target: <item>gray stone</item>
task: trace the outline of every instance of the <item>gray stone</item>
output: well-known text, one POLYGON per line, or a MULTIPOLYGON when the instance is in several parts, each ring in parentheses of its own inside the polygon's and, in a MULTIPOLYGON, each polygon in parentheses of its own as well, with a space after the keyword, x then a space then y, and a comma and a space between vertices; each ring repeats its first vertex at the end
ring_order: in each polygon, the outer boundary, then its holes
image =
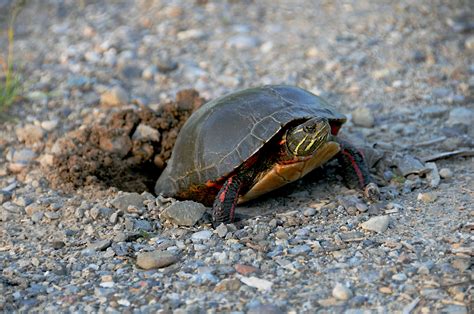
POLYGON ((29 149, 21 149, 19 150, 15 150, 13 154, 12 161, 15 163, 23 163, 27 164, 29 163, 36 158, 36 153, 29 149))
POLYGON ((372 128, 374 126, 375 120, 375 119, 372 112, 369 108, 364 107, 360 107, 358 108, 352 112, 352 121, 355 125, 364 127, 368 128, 372 128))
POLYGON ((141 230, 146 231, 148 232, 153 230, 152 224, 147 220, 141 219, 137 219, 135 220, 134 221, 134 229, 137 230, 141 230))
POLYGON ((310 217, 315 215, 316 213, 316 209, 312 207, 309 207, 305 209, 303 213, 305 215, 303 216, 307 216, 310 217))
POLYGON ((112 241, 108 239, 102 239, 104 240, 99 240, 95 242, 89 244, 87 248, 90 249, 92 249, 96 251, 103 251, 107 249, 112 243, 112 241))
POLYGON ((132 140, 139 140, 137 141, 145 140, 149 140, 157 142, 159 142, 160 138, 160 134, 159 131, 145 124, 141 123, 140 123, 136 129, 132 136, 132 140))
POLYGON ((336 299, 341 300, 345 300, 343 301, 350 299, 352 296, 353 295, 351 290, 347 287, 344 285, 340 283, 336 283, 332 291, 332 294, 336 299))
POLYGON ((448 179, 452 177, 453 176, 453 172, 448 168, 443 168, 439 170, 439 174, 441 178, 446 179, 448 179))
POLYGON ((404 155, 401 159, 399 158, 395 161, 398 168, 402 176, 407 176, 411 174, 416 174, 418 175, 427 173, 430 169, 426 167, 422 161, 415 157, 410 155, 404 155))
POLYGON ((258 38, 251 36, 239 34, 231 37, 227 40, 226 44, 229 48, 244 49, 249 49, 254 48, 258 46, 260 42, 258 38))
POLYGON ((110 202, 111 205, 119 210, 123 212, 127 212, 129 206, 133 206, 137 208, 141 208, 145 206, 144 205, 143 203, 146 199, 146 197, 135 192, 131 192, 133 193, 124 193, 118 196, 110 202))
POLYGON ((228 230, 227 226, 223 223, 221 223, 215 230, 219 237, 223 238, 227 235, 228 231, 228 230))
POLYGON ((55 220, 60 218, 61 217, 61 213, 57 211, 46 211, 45 214, 46 217, 51 220, 55 220))
POLYGON ((137 265, 142 268, 148 270, 148 269, 161 268, 171 265, 177 262, 179 258, 173 254, 166 251, 154 251, 152 252, 142 252, 137 255, 137 265))
POLYGON ((129 100, 129 98, 128 94, 123 88, 119 86, 115 86, 101 94, 100 101, 103 104, 107 106, 115 106, 124 105, 128 104, 129 100))
POLYGON ((370 218, 369 220, 361 224, 361 227, 366 230, 374 231, 380 233, 382 233, 387 230, 390 221, 390 217, 386 215, 382 215, 384 216, 379 216, 370 218))
POLYGON ((19 141, 27 143, 36 143, 42 140, 45 134, 42 128, 39 126, 31 124, 26 124, 23 128, 19 128, 16 130, 16 134, 19 140, 19 141))
POLYGON ((448 111, 448 109, 442 106, 438 105, 433 105, 422 109, 422 111, 421 111, 423 115, 428 117, 435 118, 439 118, 445 115, 448 111))
POLYGON ((212 236, 213 232, 209 230, 204 230, 196 232, 191 236, 191 238, 194 241, 204 241, 209 240, 212 236))
POLYGON ((0 205, 4 203, 5 202, 10 200, 12 196, 12 193, 7 191, 1 190, 0 191, 0 205))
POLYGON ((474 119, 474 110, 472 109, 461 107, 457 107, 459 108, 455 108, 450 111, 448 121, 447 119, 447 124, 452 126, 453 125, 460 124, 469 126, 473 127, 472 126, 474 119))
POLYGON ((294 255, 306 254, 306 253, 311 251, 311 247, 307 245, 298 245, 288 250, 288 253, 294 255))
POLYGON ((438 187, 440 182, 440 177, 436 163, 432 162, 427 162, 426 165, 431 171, 427 173, 427 178, 429 181, 429 185, 434 188, 438 187))
POLYGON ((164 209, 160 215, 160 219, 163 219, 180 226, 192 226, 197 223, 200 218, 202 217, 206 210, 205 206, 199 203, 192 201, 182 201, 180 202, 176 202, 164 209))

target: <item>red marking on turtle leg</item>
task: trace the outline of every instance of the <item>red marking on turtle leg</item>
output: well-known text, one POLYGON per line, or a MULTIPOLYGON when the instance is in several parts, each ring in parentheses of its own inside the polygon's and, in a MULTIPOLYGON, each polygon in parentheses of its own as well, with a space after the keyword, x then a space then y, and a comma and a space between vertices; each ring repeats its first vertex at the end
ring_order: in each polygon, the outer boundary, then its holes
POLYGON ((372 179, 365 161, 363 153, 355 147, 349 143, 343 140, 337 139, 341 147, 341 151, 338 159, 342 165, 344 169, 343 174, 349 186, 353 187, 355 186, 359 186, 359 188, 363 188, 373 181, 372 179))
POLYGON ((351 165, 351 167, 355 172, 357 176, 359 182, 359 186, 362 187, 363 187, 366 185, 364 177, 360 168, 358 164, 355 160, 355 159, 351 153, 346 150, 343 150, 342 153, 349 161, 351 165))
POLYGON ((213 224, 215 227, 222 222, 226 223, 231 222, 234 218, 235 211, 235 207, 237 203, 241 186, 242 186, 241 181, 237 175, 233 175, 227 179, 218 193, 215 199, 213 206, 213 224))

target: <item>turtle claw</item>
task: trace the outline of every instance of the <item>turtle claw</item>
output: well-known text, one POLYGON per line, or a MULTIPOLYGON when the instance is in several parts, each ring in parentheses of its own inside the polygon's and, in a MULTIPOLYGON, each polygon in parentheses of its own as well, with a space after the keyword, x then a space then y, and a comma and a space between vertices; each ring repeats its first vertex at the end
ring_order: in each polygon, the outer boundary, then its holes
POLYGON ((366 185, 364 189, 364 197, 371 201, 372 201, 376 202, 380 200, 381 196, 380 191, 376 184, 374 183, 370 183, 366 185))

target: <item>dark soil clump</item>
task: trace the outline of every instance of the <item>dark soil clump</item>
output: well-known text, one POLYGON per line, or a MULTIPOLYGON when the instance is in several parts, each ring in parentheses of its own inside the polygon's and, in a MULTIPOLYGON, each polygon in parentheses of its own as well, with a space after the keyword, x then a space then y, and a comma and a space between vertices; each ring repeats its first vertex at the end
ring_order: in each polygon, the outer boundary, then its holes
POLYGON ((82 126, 78 129, 67 134, 56 142, 52 149, 54 156, 53 165, 48 174, 48 178, 53 187, 69 190, 90 185, 97 185, 102 188, 115 187, 124 191, 135 192, 152 191, 156 180, 164 168, 171 154, 172 149, 179 131, 192 112, 202 105, 204 101, 195 90, 183 90, 177 94, 176 101, 162 104, 156 112, 147 107, 142 107, 138 110, 128 109, 114 113, 104 124, 97 123, 92 125, 82 126))

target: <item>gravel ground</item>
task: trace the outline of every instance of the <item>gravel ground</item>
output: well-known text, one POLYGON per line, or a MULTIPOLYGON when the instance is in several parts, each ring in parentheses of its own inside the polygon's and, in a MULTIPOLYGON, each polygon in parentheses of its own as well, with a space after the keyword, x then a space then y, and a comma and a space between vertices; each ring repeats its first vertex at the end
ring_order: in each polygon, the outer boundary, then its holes
MULTIPOLYGON (((472 311, 472 260, 474 171, 473 158, 474 23, 472 1, 358 1, 352 4, 340 1, 166 1, 43 1, 28 3, 17 18, 14 59, 25 82, 25 95, 8 113, 14 118, 0 124, 0 312, 133 312, 336 313, 402 312, 407 313, 468 313, 472 311), (104 183, 92 173, 76 185, 49 182, 52 174, 57 173, 58 142, 94 125, 107 126, 107 118, 124 110, 138 111, 145 106, 157 111, 176 99, 177 92, 193 87, 205 100, 245 87, 279 83, 298 85, 326 98, 351 118, 343 130, 357 141, 366 141, 374 174, 383 195, 380 203, 366 202, 359 191, 346 189, 334 162, 282 190, 238 208, 238 222, 213 229, 204 208, 198 204, 156 197, 148 191, 126 192, 110 180, 104 183), (452 152, 444 159, 439 153, 452 152)), ((158 126, 142 125, 140 134, 151 141, 161 134, 158 126)), ((9 1, 0 1, 2 16, 9 1)), ((6 38, 2 32, 0 47, 6 47, 6 38)), ((166 160, 154 159, 155 165, 162 166, 166 160)), ((79 164, 96 169, 85 161, 79 164)))

